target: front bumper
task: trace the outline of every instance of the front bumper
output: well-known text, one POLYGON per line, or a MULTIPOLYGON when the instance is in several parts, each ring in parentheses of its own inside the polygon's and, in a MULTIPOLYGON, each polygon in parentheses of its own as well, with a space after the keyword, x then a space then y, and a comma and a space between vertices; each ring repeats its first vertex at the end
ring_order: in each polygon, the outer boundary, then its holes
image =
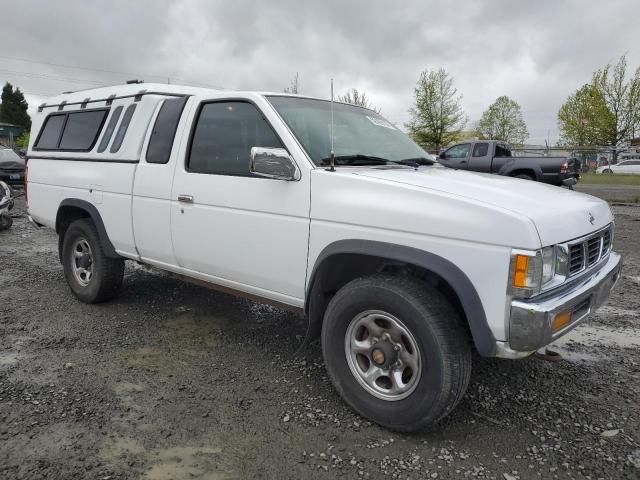
POLYGON ((23 185, 24 181, 24 172, 12 172, 0 171, 0 180, 13 186, 16 185, 23 185))
POLYGON ((512 300, 511 305, 511 310, 508 342, 498 342, 497 355, 501 357, 514 358, 525 356, 552 342, 567 333, 585 319, 599 307, 606 302, 611 290, 619 279, 621 268, 621 256, 612 251, 604 263, 585 277, 575 281, 565 288, 528 300, 512 300), (552 325, 556 315, 570 313, 570 321, 557 331, 553 331, 552 325))

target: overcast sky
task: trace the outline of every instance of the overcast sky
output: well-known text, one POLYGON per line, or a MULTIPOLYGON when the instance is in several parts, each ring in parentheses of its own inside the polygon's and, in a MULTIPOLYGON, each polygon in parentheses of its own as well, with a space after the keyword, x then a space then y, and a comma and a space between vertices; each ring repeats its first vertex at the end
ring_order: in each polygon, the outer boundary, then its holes
POLYGON ((132 78, 164 82, 198 84, 228 88, 282 91, 298 71, 303 94, 328 98, 333 76, 337 95, 352 87, 364 90, 387 118, 399 125, 406 123, 416 81, 422 69, 445 67, 453 76, 470 122, 476 122, 483 111, 500 95, 508 95, 521 104, 530 133, 529 143, 543 144, 550 130, 552 144, 557 140, 556 113, 565 98, 590 79, 592 72, 626 53, 632 70, 640 65, 640 0, 468 1, 368 1, 328 0, 309 2, 294 0, 244 1, 173 0, 92 2, 86 1, 23 1, 3 2, 0 35, 0 82, 8 81, 22 88, 33 107, 48 95, 105 84, 116 84, 132 78), (81 67, 73 69, 51 64, 81 67))

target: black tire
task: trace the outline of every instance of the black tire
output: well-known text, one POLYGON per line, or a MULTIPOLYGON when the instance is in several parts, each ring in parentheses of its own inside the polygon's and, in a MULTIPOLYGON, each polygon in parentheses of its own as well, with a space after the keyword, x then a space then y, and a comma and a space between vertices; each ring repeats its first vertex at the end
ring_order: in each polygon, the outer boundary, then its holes
POLYGON ((519 174, 515 176, 515 178, 519 178, 525 180, 533 180, 533 179, 530 175, 524 174, 519 174))
POLYGON ((437 422, 450 413, 463 397, 470 379, 472 360, 472 350, 468 334, 460 316, 444 296, 426 283, 411 277, 378 274, 354 280, 339 290, 329 303, 324 319, 322 331, 322 345, 324 360, 330 377, 337 391, 348 404, 363 416, 387 428, 405 432, 421 430, 437 422), (345 345, 345 340, 350 322, 363 311, 379 310, 390 314, 401 320, 415 339, 422 359, 422 373, 417 377, 415 389, 406 397, 392 401, 378 398, 363 387, 349 366, 345 345))
POLYGON ((4 212, 0 214, 0 231, 6 230, 10 228, 13 224, 13 220, 9 213, 4 212))
POLYGON ((606 174, 610 175, 614 173, 613 172, 611 169, 607 169, 603 170, 603 173, 606 174))
POLYGON ((95 226, 90 219, 81 219, 72 223, 65 232, 62 250, 62 261, 66 280, 71 290, 78 299, 85 303, 100 303, 116 297, 120 291, 124 272, 124 259, 117 259, 106 257, 95 226), (77 242, 85 239, 90 248, 91 254, 91 265, 92 273, 87 285, 83 285, 74 273, 75 258, 73 249, 77 242))

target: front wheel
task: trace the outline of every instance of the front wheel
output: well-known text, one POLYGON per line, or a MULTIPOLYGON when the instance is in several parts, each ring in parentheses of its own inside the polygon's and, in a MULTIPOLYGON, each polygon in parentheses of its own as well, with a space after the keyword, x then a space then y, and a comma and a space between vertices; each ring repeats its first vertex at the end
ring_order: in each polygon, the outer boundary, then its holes
POLYGON ((338 392, 346 402, 362 415, 383 426, 400 431, 416 431, 431 425, 450 413, 462 398, 469 382, 471 367, 471 348, 468 335, 459 315, 443 295, 425 283, 411 277, 380 274, 354 280, 342 288, 333 298, 328 306, 323 324, 322 339, 323 354, 327 370, 338 392))
POLYGON ((603 173, 606 174, 610 175, 614 173, 613 172, 611 169, 607 169, 603 170, 603 173))
POLYGON ((124 271, 124 260, 107 257, 104 252, 96 229, 92 221, 88 219, 81 219, 72 223, 66 231, 63 241, 62 255, 65 277, 70 288, 77 298, 86 303, 98 303, 114 298, 120 292, 124 271))

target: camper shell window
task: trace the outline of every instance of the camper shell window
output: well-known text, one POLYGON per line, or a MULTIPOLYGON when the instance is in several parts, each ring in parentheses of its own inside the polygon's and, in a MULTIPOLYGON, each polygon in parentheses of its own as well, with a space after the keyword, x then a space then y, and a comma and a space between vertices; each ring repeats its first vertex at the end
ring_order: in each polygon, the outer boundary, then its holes
POLYGON ((102 129, 109 109, 94 109, 52 114, 46 118, 34 148, 36 150, 71 151, 87 152, 92 150, 102 129))
POLYGON ((110 153, 114 153, 118 152, 121 146, 125 136, 131 120, 136 108, 136 104, 130 104, 126 109, 110 150, 110 153))

